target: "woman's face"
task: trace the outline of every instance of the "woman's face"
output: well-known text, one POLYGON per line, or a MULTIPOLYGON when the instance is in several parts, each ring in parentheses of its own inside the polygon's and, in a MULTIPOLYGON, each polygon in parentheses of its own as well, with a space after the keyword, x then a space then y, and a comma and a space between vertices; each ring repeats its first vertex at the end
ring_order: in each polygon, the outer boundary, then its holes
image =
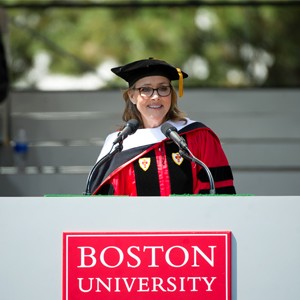
POLYGON ((142 117, 143 122, 145 128, 152 128, 160 126, 165 120, 165 117, 169 110, 171 106, 171 101, 170 80, 163 76, 149 76, 140 79, 136 82, 133 89, 130 89, 129 93, 130 101, 135 104, 142 117), (152 89, 160 89, 154 91, 151 96, 152 89))

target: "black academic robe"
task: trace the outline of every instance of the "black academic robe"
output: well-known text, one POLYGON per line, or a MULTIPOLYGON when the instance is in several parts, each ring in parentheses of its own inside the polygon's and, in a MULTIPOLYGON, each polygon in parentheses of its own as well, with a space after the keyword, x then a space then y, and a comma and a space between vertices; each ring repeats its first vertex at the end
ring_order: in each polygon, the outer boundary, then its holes
MULTIPOLYGON (((178 147, 173 141, 168 139, 163 135, 159 128, 150 129, 139 129, 136 133, 124 140, 124 149, 115 155, 105 163, 96 167, 91 178, 91 188, 92 194, 120 195, 137 196, 167 196, 177 194, 202 194, 209 193, 210 187, 208 176, 204 169, 200 166, 180 156, 178 147)), ((212 130, 201 123, 187 119, 187 123, 167 121, 177 128, 178 132, 186 141, 191 152, 196 157, 208 166, 213 176, 217 194, 235 194, 232 172, 225 154, 218 138, 212 130)), ((113 133, 106 140, 98 160, 103 159, 111 147, 113 141, 118 133, 113 133)))

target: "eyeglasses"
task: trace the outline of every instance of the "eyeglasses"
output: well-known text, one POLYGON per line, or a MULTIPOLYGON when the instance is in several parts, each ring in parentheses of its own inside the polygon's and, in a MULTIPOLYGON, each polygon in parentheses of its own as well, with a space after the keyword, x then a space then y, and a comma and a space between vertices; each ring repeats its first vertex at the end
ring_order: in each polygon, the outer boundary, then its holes
POLYGON ((154 93, 154 91, 157 91, 157 94, 162 97, 165 97, 170 95, 172 90, 170 85, 163 85, 165 86, 161 86, 155 89, 151 87, 147 87, 133 88, 133 90, 138 90, 140 95, 143 97, 151 97, 154 93))

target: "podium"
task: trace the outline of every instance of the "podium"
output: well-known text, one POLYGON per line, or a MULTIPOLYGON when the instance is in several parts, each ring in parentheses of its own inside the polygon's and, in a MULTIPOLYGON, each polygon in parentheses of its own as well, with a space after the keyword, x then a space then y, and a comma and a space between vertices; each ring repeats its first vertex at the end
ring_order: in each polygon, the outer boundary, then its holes
POLYGON ((28 299, 41 299, 45 300, 62 299, 62 262, 63 232, 148 232, 175 231, 179 232, 190 231, 231 231, 231 294, 233 300, 275 299, 298 299, 300 294, 299 274, 300 266, 300 196, 278 197, 236 196, 119 197, 82 197, 36 197, 0 198, 0 284, 1 298, 11 300, 28 299))

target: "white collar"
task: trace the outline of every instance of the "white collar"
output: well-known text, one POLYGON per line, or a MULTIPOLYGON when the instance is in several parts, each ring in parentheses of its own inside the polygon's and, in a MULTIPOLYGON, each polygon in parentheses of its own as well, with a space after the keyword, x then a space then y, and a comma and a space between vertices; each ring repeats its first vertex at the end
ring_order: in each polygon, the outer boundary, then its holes
MULTIPOLYGON (((127 137, 123 142, 123 149, 122 151, 141 146, 146 145, 157 143, 162 141, 167 138, 161 131, 161 126, 154 128, 147 128, 139 129, 133 134, 127 137)), ((107 154, 111 151, 113 141, 118 137, 119 131, 108 135, 103 146, 100 154, 98 160, 107 154)), ((186 123, 181 121, 174 122, 170 120, 166 122, 169 123, 177 129, 178 131, 190 124, 196 122, 186 117, 186 123)))

